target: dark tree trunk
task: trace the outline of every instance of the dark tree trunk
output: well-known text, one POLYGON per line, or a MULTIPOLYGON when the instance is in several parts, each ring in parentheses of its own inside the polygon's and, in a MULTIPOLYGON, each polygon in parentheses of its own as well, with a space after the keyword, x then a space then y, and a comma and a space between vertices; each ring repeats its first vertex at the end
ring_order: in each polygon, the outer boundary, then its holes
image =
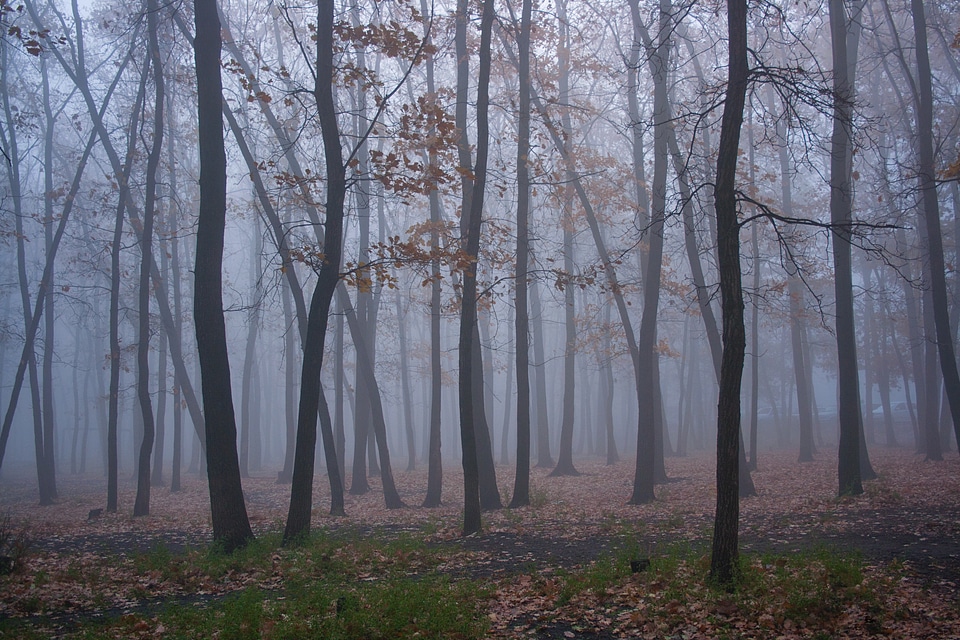
POLYGON ((851 138, 853 89, 852 80, 848 76, 848 20, 843 0, 830 0, 829 4, 834 76, 834 107, 830 178, 832 231, 835 280, 839 399, 838 414, 840 430, 838 473, 840 495, 854 495, 862 493, 859 440, 861 427, 859 386, 852 284, 851 250, 852 194, 852 142, 851 138))
MULTIPOLYGON (((166 430, 165 426, 168 390, 167 385, 167 344, 166 333, 161 328, 159 332, 158 349, 157 380, 157 406, 155 422, 155 440, 153 450, 151 477, 151 485, 155 487, 164 487, 163 472, 164 454, 166 430)), ((168 270, 165 257, 166 247, 161 243, 162 272, 165 278, 168 270)))
MULTIPOLYGON (((331 302, 339 280, 346 180, 333 90, 334 46, 334 1, 319 0, 317 16, 317 46, 316 81, 314 92, 323 141, 327 178, 325 237, 323 246, 324 260, 318 271, 316 286, 311 300, 303 349, 303 359, 291 498, 283 539, 286 544, 309 535, 312 506, 312 494, 317 418, 320 405, 320 376, 325 338, 331 302)), ((333 441, 326 443, 328 469, 337 470, 333 441)))
MULTIPOLYGON (((960 375, 957 368, 953 337, 950 327, 942 235, 936 180, 936 171, 933 138, 933 101, 930 63, 927 42, 927 31, 924 4, 921 0, 911 0, 916 47, 919 94, 917 117, 917 141, 919 148, 919 177, 922 200, 923 215, 926 225, 926 248, 930 279, 930 293, 937 346, 945 392, 952 416, 954 431, 960 444, 960 375)), ((928 423, 936 424, 933 414, 928 416, 928 423)), ((932 380, 927 379, 928 387, 935 386, 932 380)))
MULTIPOLYGON (((181 287, 181 274, 179 252, 180 240, 176 231, 175 218, 171 209, 170 225, 171 229, 170 244, 170 266, 172 274, 173 312, 173 338, 169 328, 165 332, 168 342, 182 344, 182 325, 183 321, 181 287)), ((183 437, 183 413, 181 403, 181 373, 175 368, 173 375, 172 393, 173 405, 173 447, 170 492, 175 493, 181 489, 181 480, 183 437)), ((176 136, 168 136, 168 155, 170 170, 169 187, 172 193, 176 193, 176 176, 173 159, 175 155, 174 142, 176 136)), ((168 95, 170 100, 168 126, 171 126, 174 115, 172 91, 168 95)))
POLYGON ((480 498, 482 510, 494 510, 502 508, 502 504, 496 479, 491 433, 487 417, 486 405, 485 369, 482 344, 480 338, 479 319, 474 325, 472 366, 474 367, 472 379, 473 396, 475 400, 473 407, 474 413, 474 428, 476 436, 480 498))
MULTIPOLYGON (((501 428, 501 438, 499 444, 499 465, 506 466, 510 461, 510 428, 513 411, 511 402, 516 390, 513 378, 515 359, 508 359, 505 378, 503 410, 501 428)), ((515 331, 515 307, 511 305, 508 309, 507 326, 507 344, 516 344, 514 339, 515 331)))
MULTIPOLYGON (((306 337, 309 332, 309 315, 296 272, 293 267, 281 220, 269 198, 252 154, 232 112, 224 103, 223 114, 227 119, 251 176, 261 207, 270 225, 279 254, 284 265, 284 284, 289 285, 284 291, 288 293, 285 299, 285 317, 289 317, 289 297, 292 296, 295 304, 298 330, 305 351, 306 337)), ((322 389, 318 388, 316 400, 324 447, 325 458, 331 493, 331 515, 343 515, 344 511, 342 475, 336 454, 332 422, 322 389)), ((286 348, 288 359, 293 357, 295 350, 288 330, 286 348)), ((288 377, 287 386, 288 394, 293 385, 288 377)), ((288 433, 288 442, 293 440, 294 436, 288 433)), ((315 432, 316 424, 314 421, 314 445, 316 439, 315 432)), ((296 449, 294 448, 294 468, 296 457, 296 449)), ((319 372, 316 382, 319 386, 319 372)), ((282 481, 282 474, 277 481, 282 481)))
POLYGON ((222 106, 222 88, 220 70, 221 33, 216 0, 194 0, 196 35, 194 45, 197 73, 200 158, 200 200, 195 268, 194 312, 204 405, 207 471, 214 538, 228 553, 244 546, 253 539, 242 492, 236 444, 237 432, 232 398, 231 383, 222 301, 221 275, 226 207, 226 163, 221 112, 222 106))
POLYGON ((536 422, 536 468, 549 468, 554 466, 551 450, 548 407, 546 385, 545 358, 543 317, 541 303, 539 281, 535 278, 529 282, 529 296, 530 308, 533 318, 533 326, 530 332, 533 344, 534 360, 533 364, 536 408, 535 414, 536 422))
POLYGON ((334 372, 334 435, 341 488, 345 483, 345 446, 346 438, 345 434, 344 393, 345 373, 343 365, 344 361, 344 321, 343 314, 338 312, 335 327, 335 340, 334 355, 337 365, 334 372))
MULTIPOLYGON (((42 365, 42 398, 43 454, 42 469, 43 479, 41 483, 52 500, 56 500, 58 494, 56 486, 54 394, 53 383, 53 366, 55 346, 55 311, 54 307, 55 263, 51 261, 49 272, 44 275, 44 291, 37 295, 44 295, 44 343, 42 365)), ((44 188, 46 194, 53 194, 53 150, 55 131, 55 120, 51 109, 48 74, 46 62, 42 62, 43 107, 45 116, 44 171, 44 188)), ((44 251, 49 254, 53 249, 53 197, 49 195, 44 198, 44 251)))
MULTIPOLYGON (((719 381, 722 353, 721 335, 711 303, 711 289, 707 287, 696 237, 696 226, 693 215, 693 201, 692 192, 687 175, 688 171, 687 163, 682 157, 674 126, 666 129, 667 142, 678 179, 683 204, 681 211, 684 224, 685 248, 691 268, 691 273, 697 293, 698 303, 706 332, 715 373, 719 381)), ((740 497, 748 497, 757 495, 746 459, 746 454, 741 433, 739 452, 740 460, 739 471, 740 475, 739 484, 740 497)), ((647 48, 653 48, 653 42, 647 29, 639 19, 637 13, 632 10, 635 33, 635 37, 639 37, 647 48)), ((711 148, 709 127, 703 127, 704 145, 709 152, 711 148)), ((705 85, 706 81, 695 56, 693 56, 694 66, 700 81, 705 85)), ((668 109, 667 120, 673 121, 669 99, 666 104, 668 109)), ((714 219, 707 214, 708 224, 714 219)))
POLYGON ((523 0, 521 7, 521 19, 518 39, 519 109, 517 160, 517 251, 515 272, 516 276, 515 322, 517 393, 517 413, 516 422, 517 436, 515 480, 510 509, 530 505, 529 481, 531 452, 530 389, 528 286, 529 246, 529 212, 530 186, 528 160, 530 145, 530 44, 532 13, 532 0, 523 0))
POLYGON ((124 212, 129 194, 129 179, 136 139, 133 133, 136 129, 143 96, 144 85, 141 81, 141 86, 131 120, 131 126, 125 160, 123 164, 111 246, 111 278, 109 323, 110 367, 107 439, 107 513, 116 512, 118 508, 118 454, 119 393, 121 366, 121 354, 119 341, 120 287, 121 278, 120 259, 123 234, 124 212))
MULTIPOLYGON (((564 288, 564 326, 565 332, 563 368, 563 389, 559 453, 557 464, 550 476, 579 475, 573 463, 573 438, 575 411, 576 324, 575 313, 575 288, 572 283, 568 283, 564 288)), ((569 57, 570 39, 565 0, 557 3, 559 38, 558 54, 559 64, 559 105, 569 105, 569 57)), ((563 261, 565 273, 572 276, 574 269, 574 254, 573 237, 574 219, 572 213, 572 189, 569 184, 573 178, 572 168, 567 167, 567 184, 563 186, 562 210, 563 261)), ((565 140, 568 155, 571 149, 572 129, 569 108, 561 110, 561 125, 566 135, 565 140)))
MULTIPOLYGON (((430 219, 431 223, 430 242, 431 252, 436 256, 431 261, 430 344, 430 402, 428 448, 427 454, 428 472, 427 489, 423 504, 424 508, 440 506, 442 499, 441 411, 442 386, 441 347, 441 316, 442 312, 441 265, 438 255, 440 250, 440 229, 441 221, 440 198, 437 188, 431 188, 429 195, 430 219)), ((426 61, 427 90, 431 95, 435 95, 434 65, 434 56, 429 56, 426 61)), ((427 160, 432 170, 439 162, 435 151, 431 150, 427 160)), ((427 0, 421 0, 421 10, 423 15, 429 15, 427 0)), ((425 36, 429 35, 429 26, 425 25, 425 36)))
POLYGON ((717 221, 717 236, 723 324, 723 351, 721 365, 717 429, 717 492, 710 575, 721 584, 730 584, 734 579, 738 569, 740 395, 745 346, 740 263, 739 224, 737 217, 736 174, 739 143, 747 85, 747 0, 727 0, 729 46, 728 81, 722 119, 714 196, 717 221))
MULTIPOLYGON (((605 361, 601 373, 604 390, 603 400, 605 424, 606 462, 607 466, 616 464, 619 460, 614 428, 615 428, 613 411, 615 386, 612 359, 612 347, 609 331, 604 331, 604 355, 605 361)), ((604 326, 610 327, 610 305, 606 304, 604 308, 604 326)))
MULTIPOLYGON (((809 380, 802 342, 803 284, 800 279, 799 265, 795 264, 793 256, 788 256, 786 266, 788 277, 788 287, 791 341, 794 375, 796 383, 800 442, 798 461, 808 462, 813 460, 814 452, 813 431, 809 380)), ((791 171, 787 145, 785 124, 778 123, 777 131, 781 177, 781 194, 783 215, 793 217, 791 171)))
POLYGON ((141 263, 138 297, 138 305, 137 394, 143 419, 143 438, 140 446, 138 472, 138 485, 134 508, 134 516, 149 515, 151 473, 150 466, 155 436, 155 425, 150 392, 149 359, 150 327, 150 285, 153 266, 152 249, 154 220, 156 206, 157 174, 162 153, 165 97, 165 88, 157 28, 159 7, 156 0, 146 0, 149 52, 154 82, 155 99, 154 103, 153 140, 147 160, 143 225, 140 237, 141 263))
MULTIPOLYGON (((474 403, 482 402, 482 397, 475 397, 474 377, 477 369, 474 360, 474 349, 477 315, 477 274, 487 163, 489 125, 488 120, 492 29, 494 18, 493 0, 484 0, 482 8, 477 95, 477 156, 473 172, 473 182, 464 193, 466 219, 463 223, 462 250, 465 258, 472 263, 462 274, 461 318, 458 347, 460 423, 465 502, 463 535, 480 532, 480 495, 477 439, 485 435, 477 433, 475 422, 476 414, 474 403)), ((459 0, 457 14, 458 90, 457 123, 465 122, 467 87, 466 29, 468 17, 468 6, 466 0, 459 0)), ((469 149, 464 149, 465 134, 461 132, 461 166, 468 167, 463 163, 465 150, 469 160, 469 149)))
POLYGON ((668 152, 666 129, 669 123, 669 114, 667 90, 667 78, 669 59, 669 41, 672 30, 671 4, 669 0, 661 0, 659 11, 659 30, 657 44, 650 57, 650 64, 654 82, 654 169, 651 226, 646 231, 649 244, 644 271, 644 303, 637 343, 638 359, 639 420, 635 477, 630 504, 644 504, 654 500, 656 448, 656 414, 659 409, 656 364, 657 319, 663 256, 663 227, 666 203, 666 191, 668 152))
MULTIPOLYGON (((15 379, 14 386, 4 419, 0 457, 4 453, 25 373, 29 373, 34 436, 34 445, 40 505, 53 504, 54 498, 46 482, 40 390, 35 351, 35 336, 39 326, 38 310, 32 313, 26 269, 25 245, 26 241, 23 225, 24 213, 22 209, 20 162, 16 128, 11 126, 3 143, 10 162, 5 162, 10 186, 15 226, 17 253, 17 271, 26 339, 15 379)), ((0 46, 3 80, 2 96, 6 123, 15 123, 9 101, 7 70, 7 42, 1 42, 0 46)), ((37 301, 37 309, 41 308, 46 296, 40 294, 37 301)))

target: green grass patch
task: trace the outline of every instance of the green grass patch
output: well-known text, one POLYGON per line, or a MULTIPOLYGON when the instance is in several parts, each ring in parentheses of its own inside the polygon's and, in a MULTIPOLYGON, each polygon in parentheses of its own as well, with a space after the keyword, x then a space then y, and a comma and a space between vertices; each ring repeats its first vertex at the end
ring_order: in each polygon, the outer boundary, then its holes
MULTIPOLYGON (((227 588, 231 593, 206 600, 188 598, 160 607, 137 609, 132 613, 106 620, 82 617, 65 622, 53 620, 12 620, 0 622, 0 638, 47 637, 56 628, 57 635, 74 638, 139 637, 244 639, 249 638, 367 638, 372 640, 394 638, 482 638, 489 624, 484 608, 492 592, 485 584, 469 580, 453 580, 437 570, 444 553, 425 544, 421 536, 407 533, 344 531, 333 533, 317 533, 295 545, 281 548, 279 537, 264 536, 244 549, 228 555, 215 548, 191 550, 183 554, 172 554, 161 546, 129 560, 137 572, 165 580, 188 580, 198 588, 184 589, 186 593, 227 588)), ((154 595, 135 587, 128 596, 145 600, 154 595)))

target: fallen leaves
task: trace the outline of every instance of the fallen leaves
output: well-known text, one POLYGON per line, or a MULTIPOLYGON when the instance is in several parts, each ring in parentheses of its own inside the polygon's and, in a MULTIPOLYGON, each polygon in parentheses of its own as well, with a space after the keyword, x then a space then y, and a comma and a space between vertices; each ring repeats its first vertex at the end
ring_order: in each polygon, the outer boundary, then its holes
MULTIPOLYGON (((723 597, 704 584, 708 558, 688 550, 665 575, 662 561, 677 544, 696 545, 708 540, 713 516, 713 459, 705 456, 666 460, 671 482, 658 488, 657 502, 639 507, 627 505, 633 465, 606 466, 599 461, 578 460, 582 476, 550 478, 536 469, 531 480, 538 506, 485 513, 485 535, 467 540, 460 538, 462 487, 454 469, 447 469, 443 508, 386 510, 377 477, 370 480, 373 490, 362 496, 345 495, 347 518, 326 516, 329 495, 322 481, 316 483, 314 529, 354 528, 370 538, 410 536, 424 538, 444 553, 435 569, 453 577, 490 582, 494 594, 485 615, 492 636, 507 638, 526 634, 575 637, 581 632, 614 637, 714 637, 721 632, 747 638, 832 636, 934 638, 960 634, 956 603, 960 566, 960 460, 928 463, 904 450, 877 450, 872 457, 881 478, 866 484, 865 495, 839 500, 835 497, 835 456, 822 455, 814 463, 796 464, 792 452, 764 455, 754 479, 761 495, 741 502, 741 546, 752 555, 751 572, 769 589, 750 600, 723 597), (807 571, 811 581, 788 593, 784 581, 800 584, 789 554, 823 541, 847 548, 856 542, 865 556, 859 582, 814 567, 807 571), (609 577, 594 585, 573 584, 597 559, 627 539, 641 556, 653 558, 661 569, 609 577), (816 618, 803 613, 824 589, 849 590, 847 603, 816 618), (872 606, 862 604, 870 593, 879 597, 872 606), (764 552, 780 554, 761 561, 764 552)), ((176 569, 144 565, 141 554, 160 547, 179 555, 209 543, 209 503, 204 478, 187 476, 184 492, 174 495, 155 490, 150 517, 133 519, 127 511, 88 520, 89 511, 103 504, 102 477, 71 478, 59 506, 37 509, 32 484, 6 481, 0 496, 0 511, 9 511, 13 522, 27 526, 35 544, 22 572, 0 579, 0 617, 44 616, 136 609, 144 603, 172 599, 204 601, 251 586, 280 593, 292 574, 324 571, 325 561, 298 567, 284 551, 270 553, 261 567, 229 569, 214 577, 181 562, 176 569)), ((252 522, 258 534, 281 529, 290 489, 270 476, 243 481, 252 522)), ((418 552, 402 549, 386 552, 374 548, 357 562, 359 580, 377 581, 377 568, 398 564, 418 572, 418 552)), ((396 474, 401 498, 416 505, 426 489, 426 471, 396 474)), ((164 634, 157 624, 138 618, 130 632, 145 637, 164 634)), ((512 486, 512 469, 498 468, 500 487, 512 486)), ((121 505, 132 505, 133 486, 123 487, 121 505)))

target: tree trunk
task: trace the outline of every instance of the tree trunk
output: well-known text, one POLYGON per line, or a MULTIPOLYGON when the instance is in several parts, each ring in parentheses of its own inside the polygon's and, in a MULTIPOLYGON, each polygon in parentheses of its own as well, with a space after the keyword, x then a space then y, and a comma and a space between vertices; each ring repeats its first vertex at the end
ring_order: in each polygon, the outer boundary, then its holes
MULTIPOLYGON (((796 382, 799 425, 799 462, 809 462, 814 460, 813 421, 811 410, 811 395, 812 391, 805 358, 802 338, 803 330, 803 284, 800 278, 800 265, 796 264, 794 255, 787 255, 785 266, 788 278, 789 312, 794 375, 796 382)), ((791 171, 786 133, 786 125, 778 120, 777 133, 781 180, 781 208, 784 216, 793 217, 791 171)), ((752 224, 755 233, 756 219, 752 224)), ((751 142, 751 156, 754 150, 751 142)), ((754 256, 759 251, 755 247, 754 256)), ((755 257, 755 267, 759 260, 755 257)), ((754 164, 751 160, 751 173, 754 164)), ((755 287, 759 288, 755 278, 755 287)))
POLYGON ((543 318, 539 283, 538 279, 532 279, 529 284, 529 299, 533 325, 529 332, 532 338, 534 359, 533 368, 534 369, 536 434, 536 455, 537 459, 536 468, 549 468, 554 466, 551 450, 545 367, 545 358, 543 318))
POLYGON ((728 81, 722 118, 714 196, 717 221, 717 234, 723 325, 723 351, 721 365, 717 428, 717 492, 710 575, 722 585, 733 582, 738 570, 740 396, 745 344, 740 264, 739 223, 737 218, 736 173, 740 136, 748 78, 747 51, 747 0, 727 0, 729 46, 728 81))
POLYGON ((258 217, 252 215, 253 249, 251 272, 251 281, 254 298, 249 306, 247 317, 247 332, 241 385, 240 468, 242 477, 249 477, 250 469, 250 447, 252 423, 256 420, 252 415, 252 396, 255 392, 252 386, 257 357, 256 348, 260 322, 260 310, 262 295, 261 284, 263 273, 261 260, 262 248, 262 237, 257 223, 258 217))
MULTIPOLYGON (((580 475, 574 465, 572 452, 575 411, 576 330, 574 287, 569 281, 564 287, 564 327, 565 331, 563 369, 563 389, 560 440, 557 464, 550 476, 580 475)), ((558 103, 562 105, 561 125, 566 135, 565 142, 568 155, 571 150, 572 127, 569 110, 569 55, 570 39, 565 0, 557 3, 559 38, 558 54, 559 64, 559 88, 558 103)), ((563 261, 565 273, 571 277, 574 272, 574 256, 573 235, 574 219, 572 211, 572 189, 569 184, 573 177, 572 170, 567 167, 566 183, 562 188, 562 213, 563 261)))
MULTIPOLYGON (((320 376, 325 338, 331 302, 339 281, 346 181, 334 95, 334 1, 319 0, 317 16, 317 55, 314 93, 323 140, 327 182, 325 234, 323 248, 324 260, 317 273, 317 281, 310 305, 304 342, 300 398, 290 505, 283 540, 288 544, 309 534, 312 505, 312 492, 317 418, 320 402, 320 376)), ((334 442, 326 442, 328 470, 336 468, 334 442)))
POLYGON ((222 263, 226 206, 226 159, 224 147, 222 119, 222 89, 220 69, 221 34, 216 0, 194 0, 196 35, 194 45, 197 73, 200 158, 200 196, 195 263, 194 313, 202 384, 205 423, 207 471, 214 538, 228 552, 244 547, 254 537, 248 519, 242 490, 236 444, 236 429, 222 300, 222 263))
MULTIPOLYGON (((292 296, 295 305, 298 330, 304 351, 309 331, 309 315, 296 272, 292 262, 281 220, 268 196, 255 161, 232 112, 223 102, 223 114, 227 119, 251 176, 261 206, 271 228, 278 252, 285 267, 284 273, 289 295, 285 300, 285 316, 289 316, 289 297, 292 296)), ((327 471, 331 492, 331 515, 344 515, 342 476, 335 448, 332 422, 322 389, 319 385, 319 371, 316 377, 318 388, 315 400, 321 427, 327 471)), ((287 390, 288 398, 293 388, 292 375, 289 371, 289 359, 296 353, 288 330, 286 349, 288 356, 288 371, 287 390)), ((288 433, 288 445, 296 436, 288 433)), ((294 444, 294 467, 296 466, 296 444, 294 444)), ((277 479, 283 481, 283 471, 277 479)), ((314 445, 316 440, 314 421, 314 445)), ((294 478, 291 471, 290 482, 294 478)), ((288 419, 288 430, 291 423, 288 419)))
MULTIPOLYGON (((515 359, 508 359, 505 380, 504 391, 503 414, 501 429, 499 464, 506 467, 510 461, 510 443, 509 439, 511 419, 513 415, 511 402, 516 391, 513 378, 515 359)), ((507 328, 508 333, 507 344, 516 344, 514 339, 515 331, 515 306, 508 307, 507 328)))
POLYGON ((155 436, 155 427, 150 390, 149 366, 151 275, 153 266, 152 248, 157 186, 157 174, 163 149, 163 121, 165 101, 165 90, 157 27, 159 7, 156 0, 147 0, 148 39, 155 92, 152 146, 147 158, 143 227, 140 236, 141 262, 138 296, 138 305, 137 394, 143 419, 144 431, 139 453, 138 486, 134 507, 134 516, 149 515, 151 474, 150 466, 155 436))
MULTIPOLYGON (((45 296, 44 331, 44 344, 42 364, 42 403, 43 443, 43 482, 52 500, 57 499, 55 452, 55 417, 54 412, 53 365, 55 346, 55 316, 53 288, 55 284, 54 262, 50 262, 49 274, 45 274, 45 292, 38 294, 45 296)), ((46 62, 42 60, 43 107, 45 116, 44 171, 44 188, 47 195, 44 199, 44 245, 46 254, 53 250, 53 150, 55 130, 55 121, 52 111, 46 62)))
POLYGON ((669 61, 669 41, 672 30, 671 4, 669 0, 661 0, 659 10, 659 30, 656 47, 649 58, 654 82, 654 170, 651 226, 647 231, 649 243, 644 274, 644 303, 637 345, 638 357, 639 418, 635 478, 630 504, 643 504, 654 500, 656 446, 656 413, 659 407, 655 394, 659 393, 656 365, 657 320, 663 255, 663 225, 665 216, 668 151, 666 129, 669 124, 669 115, 667 91, 667 77, 669 61))
MULTIPOLYGON (((430 371, 429 392, 430 402, 428 448, 427 454, 428 472, 427 489, 423 504, 424 508, 440 506, 442 499, 441 408, 442 391, 441 338, 442 291, 441 287, 440 240, 441 214, 439 192, 435 184, 429 193, 430 221, 430 249, 434 256, 431 260, 430 345, 430 371)), ((434 56, 428 56, 426 60, 427 89, 430 95, 436 95, 434 75, 434 56)), ((439 162, 436 152, 431 149, 427 159, 432 171, 438 166, 439 162)), ((427 0, 421 0, 421 12, 424 16, 429 15, 427 0)), ((424 24, 425 37, 429 37, 429 24, 424 24)))
POLYGON ((407 471, 414 471, 416 467, 416 448, 412 420, 411 401, 411 392, 409 380, 407 356, 408 351, 407 347, 405 325, 405 312, 402 303, 399 289, 395 298, 398 327, 398 331, 401 386, 404 425, 408 452, 407 471))
MULTIPOLYGON (((32 314, 26 268, 26 238, 23 226, 20 168, 20 159, 15 126, 11 126, 3 145, 11 159, 6 164, 14 211, 17 254, 17 273, 26 338, 9 404, 4 417, 0 454, 4 454, 15 412, 16 400, 23 383, 25 369, 29 371, 34 434, 34 444, 40 503, 45 506, 53 503, 54 498, 46 482, 39 379, 37 368, 34 340, 39 323, 38 311, 32 314)), ((3 96, 6 123, 13 123, 14 119, 10 108, 7 75, 8 66, 6 60, 7 45, 4 41, 0 46, 2 52, 3 96)), ((46 297, 41 294, 36 302, 39 308, 46 297)))
POLYGON ((521 21, 518 41, 519 97, 519 124, 517 158, 518 199, 517 204, 517 236, 515 314, 514 321, 516 347, 517 405, 516 427, 517 431, 516 465, 515 480, 510 509, 530 505, 529 484, 531 449, 531 424, 530 415, 531 403, 529 351, 530 347, 530 333, 528 303, 528 269, 530 257, 529 214, 530 183, 528 161, 530 145, 530 47, 532 0, 523 0, 521 8, 521 21))
POLYGON ((851 133, 854 92, 852 80, 848 75, 848 19, 843 0, 830 0, 829 6, 833 60, 834 86, 834 110, 831 146, 830 197, 835 281, 839 400, 838 413, 840 432, 838 474, 840 495, 855 495, 863 492, 860 470, 859 434, 861 427, 858 366, 856 352, 855 321, 853 303, 850 231, 852 219, 852 140, 851 133))
MULTIPOLYGON (((926 246, 930 278, 930 292, 937 345, 945 391, 952 415, 954 431, 960 444, 960 375, 957 368, 953 337, 950 327, 942 235, 937 189, 933 134, 933 102, 931 72, 927 40, 925 10, 922 0, 911 0, 915 36, 919 93, 917 116, 917 141, 919 148, 919 177, 924 218, 926 225, 926 246)), ((930 415, 928 422, 935 422, 930 415)), ((928 380, 927 385, 932 386, 932 381, 928 380)))
MULTIPOLYGON (((465 501, 463 535, 480 532, 480 495, 477 440, 484 434, 477 434, 474 402, 482 402, 482 397, 475 397, 474 377, 476 373, 474 353, 477 313, 477 274, 484 196, 486 181, 489 126, 488 120, 492 25, 494 20, 494 0, 484 0, 482 6, 477 95, 477 127, 476 162, 474 166, 472 185, 464 181, 464 211, 467 215, 462 223, 462 249, 464 257, 472 263, 462 272, 461 319, 458 345, 460 424, 465 501)), ((466 0, 458 0, 456 20, 456 45, 458 56, 457 123, 465 123, 468 87, 468 58, 466 54, 466 29, 468 17, 468 6, 466 0)), ((465 130, 461 127, 461 167, 470 167, 462 161, 469 158, 469 148, 465 148, 465 130)))

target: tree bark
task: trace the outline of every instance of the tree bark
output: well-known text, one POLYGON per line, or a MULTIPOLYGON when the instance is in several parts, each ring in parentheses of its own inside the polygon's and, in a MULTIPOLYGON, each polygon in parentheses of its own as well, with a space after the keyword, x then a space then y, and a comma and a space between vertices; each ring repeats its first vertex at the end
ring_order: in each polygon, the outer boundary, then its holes
MULTIPOLYGON (((919 95, 917 114, 917 141, 919 148, 919 179, 922 198, 923 215, 926 225, 927 252, 930 279, 930 293, 937 346, 945 392, 950 407, 954 430, 958 443, 960 443, 960 377, 955 356, 954 339, 950 326, 942 234, 936 180, 933 138, 933 102, 930 61, 927 40, 925 10, 922 0, 911 0, 915 36, 918 71, 917 80, 919 95)), ((928 422, 935 423, 933 416, 928 416, 928 422)), ((934 386, 932 381, 928 379, 927 386, 934 386)))
POLYGON ((748 78, 747 51, 747 0, 728 0, 727 5, 729 47, 728 52, 728 80, 722 119, 714 196, 717 221, 717 234, 723 325, 723 350, 721 366, 717 424, 717 492, 710 575, 721 584, 729 584, 735 579, 738 569, 740 397, 745 341, 740 265, 739 221, 737 216, 736 171, 740 137, 748 78))
POLYGON ((152 145, 147 159, 143 227, 140 235, 141 265, 138 296, 138 306, 137 393, 144 424, 143 439, 140 446, 138 472, 138 487, 134 507, 134 516, 149 515, 151 475, 150 465, 156 432, 151 398, 149 369, 151 274, 153 266, 152 247, 156 204, 157 176, 163 145, 165 89, 158 35, 158 0, 147 0, 146 5, 149 53, 153 76, 155 92, 152 145))
POLYGON ((855 318, 853 304, 850 229, 852 218, 852 130, 853 84, 848 75, 849 58, 847 49, 848 21, 843 0, 830 0, 829 4, 834 76, 834 110, 831 146, 830 198, 835 280, 839 399, 838 414, 840 430, 838 473, 840 495, 855 495, 863 492, 860 469, 859 434, 861 427, 858 366, 856 352, 855 318))
MULTIPOLYGON (((480 531, 480 497, 477 438, 475 402, 482 402, 482 397, 475 397, 474 337, 477 318, 477 271, 487 165, 489 125, 488 121, 492 26, 494 19, 494 0, 484 0, 482 6, 477 95, 477 129, 476 162, 474 166, 472 183, 464 194, 466 216, 461 243, 462 251, 469 265, 462 274, 461 317, 458 347, 459 375, 459 399, 462 463, 464 474, 464 516, 463 535, 469 535, 480 531)), ((458 126, 465 124, 467 87, 466 29, 468 17, 468 6, 466 0, 459 0, 456 18, 458 65, 457 118, 458 126)), ((461 143, 461 167, 470 167, 463 163, 465 150, 469 161, 469 149, 464 149, 461 143)), ((461 142, 465 139, 465 131, 461 126, 461 142)))
POLYGON ((515 479, 510 509, 530 505, 531 420, 530 363, 529 359, 530 337, 528 302, 528 275, 530 238, 529 233, 530 184, 528 163, 530 148, 530 46, 532 15, 532 0, 523 0, 521 7, 521 18, 517 44, 518 51, 519 97, 517 164, 517 231, 516 280, 514 328, 516 345, 517 409, 516 423, 517 435, 515 479))
MULTIPOLYGON (((51 262, 49 273, 45 275, 45 283, 44 343, 42 365, 42 398, 43 456, 42 471, 44 478, 42 483, 53 501, 58 497, 56 481, 54 393, 53 384, 53 364, 55 348, 55 310, 54 306, 55 262, 51 262)), ((53 241, 53 151, 55 131, 55 121, 50 104, 49 78, 45 61, 41 60, 43 95, 43 107, 45 116, 44 147, 44 188, 47 195, 44 199, 44 246, 47 253, 51 252, 53 241)))
POLYGON ((194 315, 202 384, 205 423, 207 471, 214 538, 228 553, 243 547, 254 538, 248 518, 242 490, 236 444, 237 436, 222 301, 222 266, 226 205, 226 163, 221 112, 222 106, 222 85, 220 69, 221 33, 216 0, 194 0, 196 35, 194 45, 197 74, 200 157, 200 196, 195 263, 194 315))
MULTIPOLYGON (((575 414, 576 372, 576 345, 575 288, 569 281, 564 288, 564 333, 563 386, 560 438, 557 464, 550 475, 555 476, 579 475, 573 461, 573 437, 575 414)), ((559 37, 558 56, 559 64, 558 101, 561 106, 561 125, 566 135, 565 142, 568 155, 571 150, 572 128, 569 104, 569 54, 570 42, 569 27, 566 9, 566 0, 557 3, 559 37)), ((563 261, 565 273, 571 277, 574 272, 574 249, 573 240, 574 218, 572 210, 572 188, 568 185, 572 178, 572 169, 567 167, 566 183, 562 188, 562 214, 563 261)))
MULTIPOLYGON (((440 241, 441 216, 439 192, 435 184, 429 193, 430 221, 430 249, 434 256, 431 260, 430 347, 430 402, 428 448, 427 454, 428 474, 427 489, 423 504, 424 507, 438 507, 442 501, 441 406, 442 392, 441 337, 442 290, 441 286, 440 241)), ((429 56, 426 60, 427 91, 431 96, 436 95, 434 72, 434 56, 429 56)), ((428 156, 429 165, 433 171, 439 164, 436 152, 431 149, 428 156)), ((429 16, 427 0, 421 0, 421 14, 429 16)), ((425 37, 429 37, 429 27, 425 24, 425 37)), ((433 44, 428 39, 427 44, 433 44)))

